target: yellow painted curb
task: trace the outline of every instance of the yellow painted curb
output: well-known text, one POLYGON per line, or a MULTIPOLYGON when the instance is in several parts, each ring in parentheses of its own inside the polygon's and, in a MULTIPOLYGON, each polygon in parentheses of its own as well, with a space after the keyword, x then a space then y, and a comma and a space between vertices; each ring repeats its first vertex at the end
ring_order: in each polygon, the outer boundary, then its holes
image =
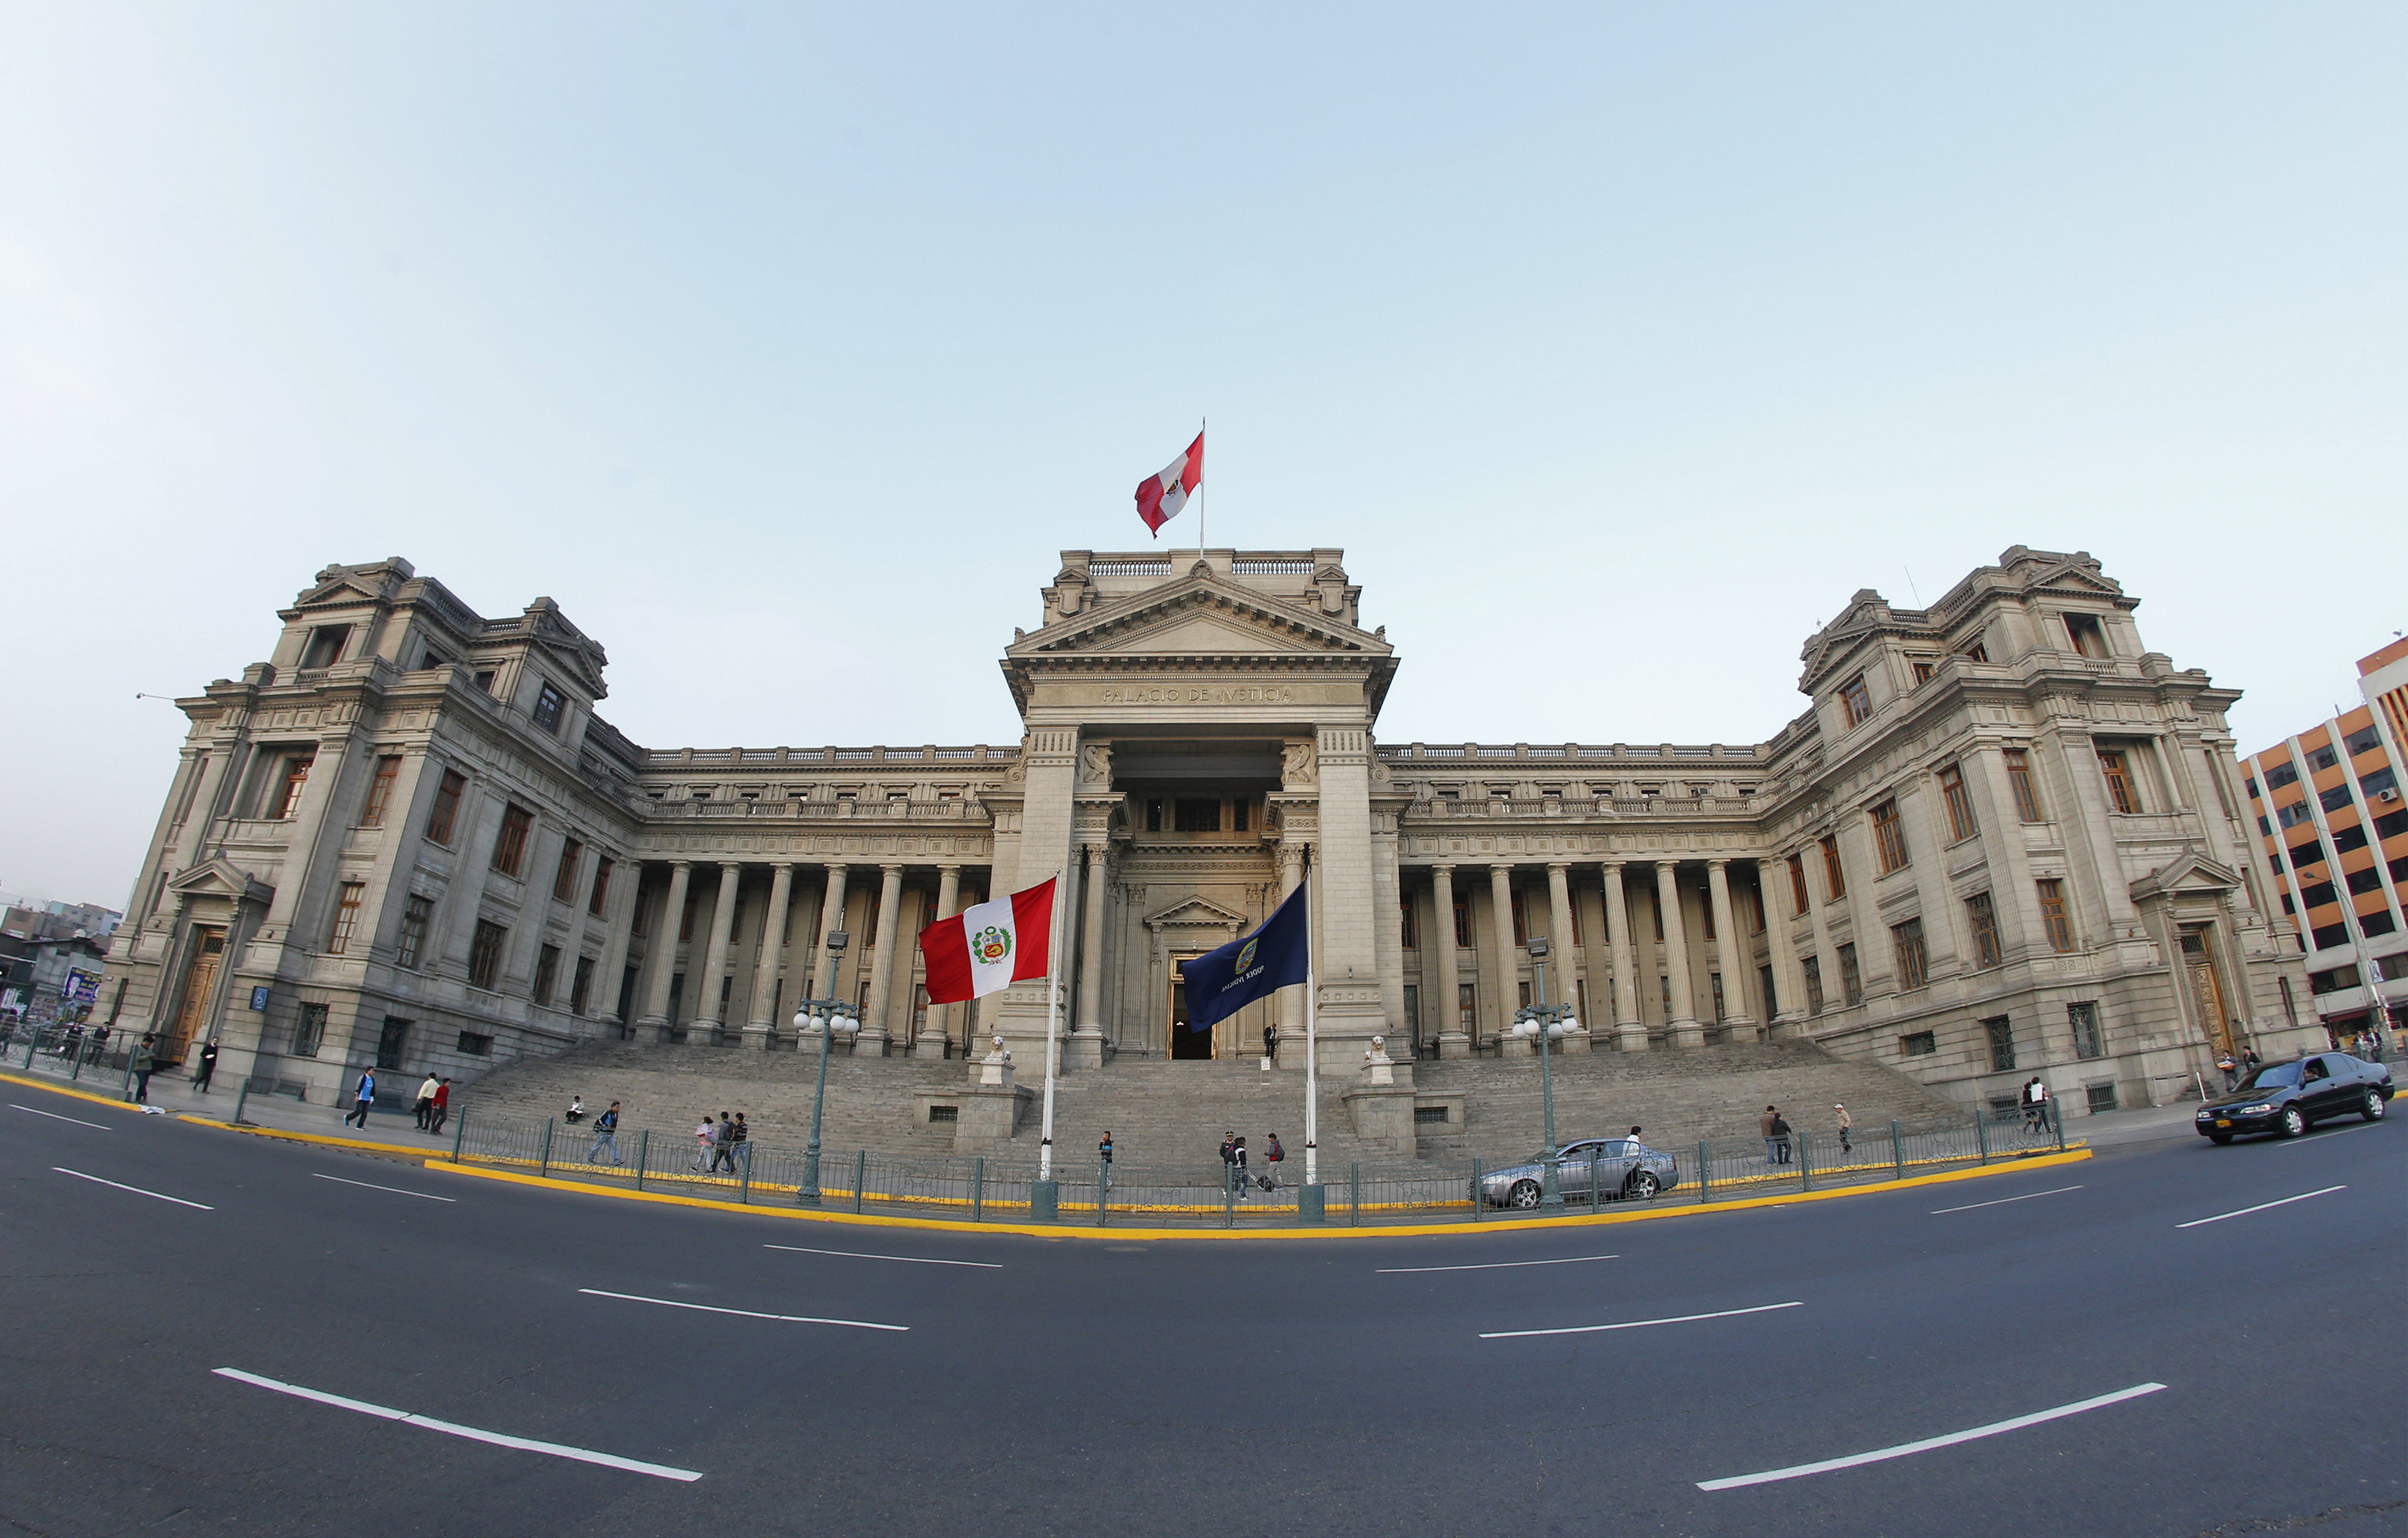
POLYGON ((439 1150, 367 1142, 322 1134, 313 1134, 261 1126, 249 1126, 186 1114, 179 1118, 183 1121, 250 1135, 347 1149, 403 1155, 415 1160, 433 1161, 441 1157, 439 1150))
POLYGON ((2088 1161, 2092 1153, 2086 1147, 1886 1182, 1714 1203, 1575 1217, 1410 1225, 1300 1227, 1271 1230, 1203 1229, 979 1222, 868 1214, 831 1213, 781 1205, 747 1204, 649 1191, 638 1191, 480 1168, 429 1157, 425 1170, 575 1193, 721 1211, 857 1226, 972 1233, 1007 1233, 1045 1238, 1222 1240, 1387 1238, 1500 1232, 1537 1229, 1562 1229, 1708 1215, 1880 1193, 2088 1161))
POLYGON ((0 1073, 0 1081, 43 1090, 101 1105, 112 1106, 121 1110, 139 1114, 143 1111, 144 1107, 117 1096, 104 1095, 17 1074, 0 1073))

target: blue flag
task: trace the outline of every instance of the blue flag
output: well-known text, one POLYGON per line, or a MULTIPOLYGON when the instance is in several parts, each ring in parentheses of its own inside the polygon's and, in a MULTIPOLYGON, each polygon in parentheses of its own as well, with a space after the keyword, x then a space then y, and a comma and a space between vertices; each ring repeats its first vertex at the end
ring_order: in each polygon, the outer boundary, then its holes
POLYGON ((1190 1031, 1204 1031, 1248 1004, 1266 997, 1281 987, 1307 983, 1310 962, 1309 884, 1301 884, 1256 932, 1184 963, 1182 970, 1190 1031))

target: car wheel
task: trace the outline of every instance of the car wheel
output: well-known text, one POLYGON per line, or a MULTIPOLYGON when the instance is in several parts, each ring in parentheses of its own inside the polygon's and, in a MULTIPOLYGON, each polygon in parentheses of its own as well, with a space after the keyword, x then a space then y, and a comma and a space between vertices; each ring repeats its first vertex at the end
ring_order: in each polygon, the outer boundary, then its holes
POLYGON ((2233 1139, 2233 1134, 2229 1132, 2212 1132, 2207 1135, 2212 1144, 2221 1146, 2229 1145, 2233 1139))
POLYGON ((1535 1181, 1524 1179, 1516 1182, 1508 1192, 1507 1204, 1514 1208, 1524 1210, 1534 1209, 1541 1204, 1541 1193, 1539 1184, 1535 1181))
POLYGON ((2309 1121, 2297 1105, 2285 1108, 2281 1118, 2280 1133, 2284 1138, 2296 1138, 2302 1135, 2308 1129, 2309 1121))
POLYGON ((1651 1171, 1641 1170, 1634 1175, 1626 1185, 1628 1195, 1641 1200, 1653 1199, 1662 1189, 1659 1177, 1651 1171))
POLYGON ((2382 1119, 2386 1110, 2386 1100, 2382 1090, 2371 1089, 2364 1093, 2360 1114, 2364 1119, 2371 1122, 2382 1119))

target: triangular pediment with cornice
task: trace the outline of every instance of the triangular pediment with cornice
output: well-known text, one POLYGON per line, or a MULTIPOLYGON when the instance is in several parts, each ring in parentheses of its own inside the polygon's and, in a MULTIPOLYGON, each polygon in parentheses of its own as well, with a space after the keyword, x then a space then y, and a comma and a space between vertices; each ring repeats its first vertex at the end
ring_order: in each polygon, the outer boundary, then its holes
POLYGON ((1388 657, 1393 650, 1384 638, 1299 605, 1268 596, 1209 574, 1198 575, 1123 599, 1019 639, 1006 652, 1012 659, 1254 655, 1388 657))
POLYGON ((185 896, 213 896, 265 904, 274 896, 274 889, 221 857, 212 857, 179 873, 167 883, 170 890, 185 896))
POLYGON ((2191 850, 2128 886, 2129 896, 2137 904, 2153 898, 2187 895, 2211 896, 2229 891, 2241 886, 2241 877, 2232 869, 2191 850))
POLYGON ((1254 921, 1245 916, 1200 897, 1191 897, 1145 917, 1143 922, 1150 928, 1177 927, 1224 928, 1233 926, 1242 929, 1254 921))

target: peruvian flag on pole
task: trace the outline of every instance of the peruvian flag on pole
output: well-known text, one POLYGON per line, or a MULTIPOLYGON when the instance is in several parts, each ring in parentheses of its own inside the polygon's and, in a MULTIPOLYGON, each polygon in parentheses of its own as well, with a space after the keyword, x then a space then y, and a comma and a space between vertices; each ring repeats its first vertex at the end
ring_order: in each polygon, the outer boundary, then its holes
POLYGON ((1205 436, 1201 432, 1182 456, 1156 476, 1145 478, 1137 489, 1136 499, 1140 516, 1157 538, 1160 527, 1177 515, 1201 484, 1205 436))
POLYGON ((1027 890, 971 906, 957 916, 939 920, 919 932, 919 943, 925 963, 925 987, 930 1004, 959 1003, 997 991, 1015 982, 1041 978, 1049 975, 1052 919, 1057 877, 1027 890))

